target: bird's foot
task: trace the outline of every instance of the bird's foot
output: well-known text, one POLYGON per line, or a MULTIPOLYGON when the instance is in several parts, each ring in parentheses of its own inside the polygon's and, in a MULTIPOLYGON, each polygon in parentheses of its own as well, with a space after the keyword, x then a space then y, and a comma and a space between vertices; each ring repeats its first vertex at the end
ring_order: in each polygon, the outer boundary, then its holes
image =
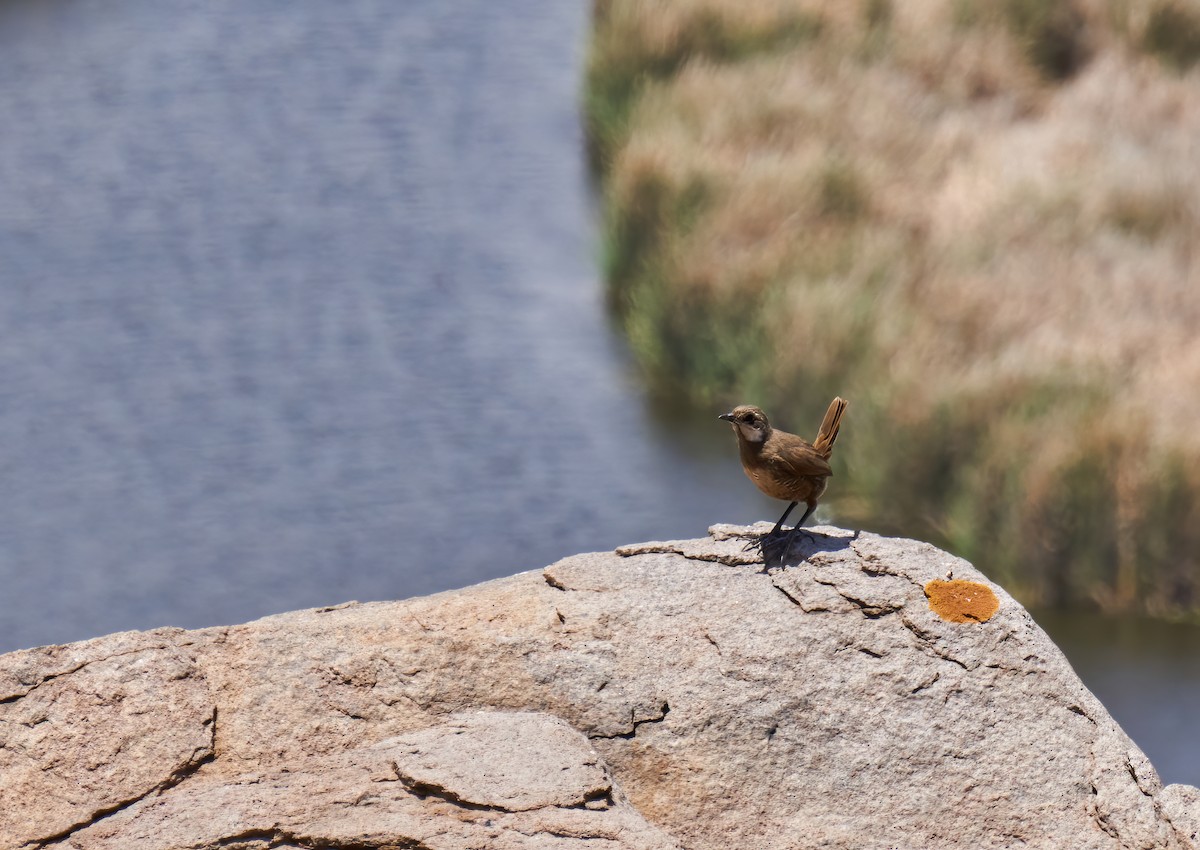
POLYGON ((762 555, 764 563, 763 573, 772 566, 782 566, 786 558, 790 553, 798 535, 803 535, 811 541, 816 543, 816 536, 807 530, 798 526, 793 528, 772 533, 767 533, 750 538, 744 547, 743 551, 757 551, 762 555))
POLYGON ((808 538, 810 542, 817 544, 817 535, 799 526, 794 528, 789 536, 789 549, 794 538, 798 535, 802 535, 808 538))
POLYGON ((766 533, 764 534, 746 535, 747 541, 742 550, 747 552, 754 551, 762 552, 765 548, 774 544, 781 536, 777 533, 766 533))
POLYGON ((759 535, 749 539, 744 547, 743 551, 756 551, 762 556, 764 565, 763 569, 764 573, 769 567, 781 565, 785 556, 790 549, 791 535, 788 533, 776 532, 759 535))

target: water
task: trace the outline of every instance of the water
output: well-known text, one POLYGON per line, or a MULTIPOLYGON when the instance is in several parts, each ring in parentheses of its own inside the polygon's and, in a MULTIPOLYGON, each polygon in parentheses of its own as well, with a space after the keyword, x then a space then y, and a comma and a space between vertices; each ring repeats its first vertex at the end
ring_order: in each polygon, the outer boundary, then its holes
POLYGON ((1149 620, 1108 618, 1089 614, 1037 611, 1034 618, 1064 651, 1078 674, 1121 726, 1144 750, 1166 783, 1177 782, 1200 786, 1200 646, 1200 627, 1149 620))
MULTIPOLYGON (((587 4, 510 0, 406 1, 128 0, 43 0, 0 7, 0 376, 0 469, 7 491, 0 513, 0 651, 161 625, 200 627, 340 601, 402 598, 536 568, 565 555, 645 539, 698 536, 713 522, 774 519, 779 511, 741 478, 727 429, 711 417, 649 407, 620 341, 606 322, 597 274, 594 204, 585 169, 577 110, 587 4)), ((1185 747, 1138 736, 1160 767, 1185 747)), ((1121 660, 1113 675, 1143 676, 1149 647, 1121 660)))
MULTIPOLYGON (((647 538, 701 535, 709 523, 755 516, 730 452, 696 452, 689 438, 665 440, 638 393, 636 378, 605 318, 596 269, 595 227, 576 104, 587 12, 584 3, 493 2, 187 2, 34 2, 9 11, 0 32, 0 253, 4 285, 0 321, 0 463, 8 494, 0 513, 0 650, 167 624, 196 627, 348 599, 402 598, 536 568, 565 555, 647 538)), ((695 437, 727 449, 728 432, 713 418, 695 437)))

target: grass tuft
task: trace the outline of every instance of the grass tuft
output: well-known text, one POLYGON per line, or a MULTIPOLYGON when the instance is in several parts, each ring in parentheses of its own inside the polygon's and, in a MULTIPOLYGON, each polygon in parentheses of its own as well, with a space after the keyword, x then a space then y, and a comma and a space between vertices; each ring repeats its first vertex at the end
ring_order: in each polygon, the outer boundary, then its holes
POLYGON ((1007 23, 1030 61, 1048 80, 1061 81, 1070 78, 1082 68, 1091 56, 1091 49, 1088 43, 1085 17, 1071 0, 1005 0, 1004 7, 1007 23))
POLYGON ((1200 10, 1179 0, 1162 0, 1151 5, 1142 39, 1142 49, 1156 56, 1167 65, 1178 71, 1187 71, 1200 60, 1200 10))

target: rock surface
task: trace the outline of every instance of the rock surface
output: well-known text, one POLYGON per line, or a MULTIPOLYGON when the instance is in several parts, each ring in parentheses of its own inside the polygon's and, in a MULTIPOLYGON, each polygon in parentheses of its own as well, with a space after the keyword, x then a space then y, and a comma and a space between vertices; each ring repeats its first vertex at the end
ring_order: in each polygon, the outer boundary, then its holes
POLYGON ((132 633, 0 656, 0 848, 424 848, 712 848, 1199 848, 1200 791, 1183 785, 1163 789, 1151 765, 1079 681, 1059 651, 1014 600, 965 562, 924 544, 822 527, 799 541, 785 566, 765 572, 742 549, 741 528, 715 527, 706 539, 625 546, 617 552, 574 556, 544 569, 432 597, 297 612, 229 628, 132 633), (947 620, 931 609, 925 587, 933 581, 980 582, 994 591, 999 607, 985 619, 947 620))

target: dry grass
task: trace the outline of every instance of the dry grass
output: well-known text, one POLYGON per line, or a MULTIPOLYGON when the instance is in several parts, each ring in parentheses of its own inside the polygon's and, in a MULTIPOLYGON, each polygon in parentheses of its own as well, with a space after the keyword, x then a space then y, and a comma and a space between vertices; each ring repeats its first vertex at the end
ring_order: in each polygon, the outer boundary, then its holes
POLYGON ((847 460, 855 494, 838 505, 843 516, 949 544, 1008 581, 1031 602, 1090 602, 1163 614, 1200 611, 1200 383, 1200 67, 1200 41, 1185 24, 1200 19, 1200 3, 1020 0, 870 0, 861 4, 725 0, 662 3, 599 0, 590 76, 591 106, 619 88, 621 105, 592 110, 592 125, 606 184, 612 300, 650 377, 697 402, 760 401, 803 428, 835 391, 856 400, 847 460), (619 112, 619 127, 596 128, 619 112), (606 86, 616 67, 623 86, 606 86))

